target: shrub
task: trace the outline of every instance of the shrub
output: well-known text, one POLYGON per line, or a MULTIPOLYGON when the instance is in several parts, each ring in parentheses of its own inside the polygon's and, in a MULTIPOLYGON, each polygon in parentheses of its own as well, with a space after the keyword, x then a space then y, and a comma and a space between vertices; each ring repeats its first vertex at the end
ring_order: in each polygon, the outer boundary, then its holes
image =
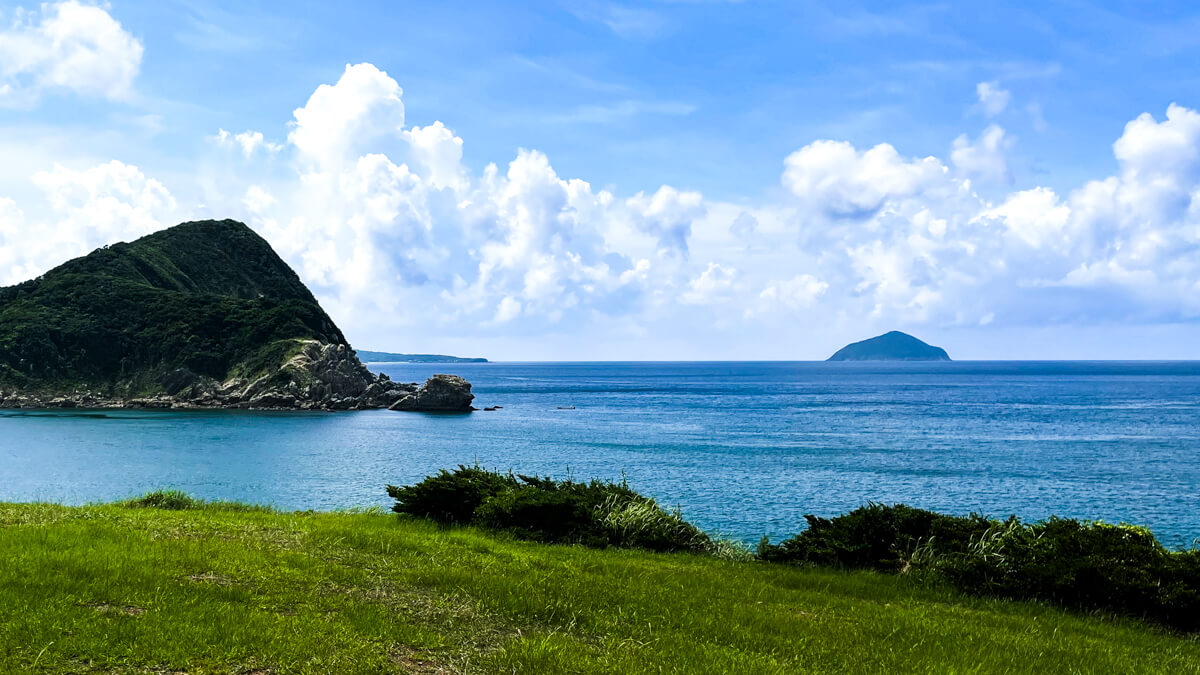
POLYGON ((490 472, 476 467, 460 466, 452 472, 443 470, 414 485, 403 487, 388 486, 388 494, 397 500, 392 510, 400 513, 429 518, 448 524, 470 524, 510 533, 520 538, 549 543, 571 543, 597 547, 613 546, 661 551, 711 552, 716 549, 706 534, 683 519, 679 511, 670 512, 663 509, 652 499, 639 495, 625 484, 594 480, 586 482, 490 472))
POLYGON ((508 531, 521 538, 550 543, 578 543, 595 547, 603 547, 611 543, 596 514, 598 496, 584 484, 567 482, 560 484, 545 480, 532 484, 525 484, 487 500, 477 511, 478 524, 488 528, 508 531))
POLYGON ((1098 609, 1152 619, 1183 630, 1200 630, 1200 551, 1169 552, 1145 528, 1056 518, 1026 525, 1014 517, 1001 522, 974 515, 964 517, 946 516, 901 505, 869 505, 832 519, 805 516, 810 528, 776 546, 764 540, 759 549, 759 557, 769 561, 914 573, 977 594, 1041 600, 1079 609, 1098 609))
POLYGON ((1073 608, 1102 609, 1147 618, 1190 630, 1200 627, 1200 575, 1195 575, 1197 552, 1171 552, 1165 549, 1146 528, 1055 518, 1029 525, 1012 520, 992 529, 965 553, 943 553, 930 562, 935 574, 966 590, 1009 597, 1047 600, 1073 608))
POLYGON ((398 513, 427 518, 446 524, 466 524, 474 519, 476 509, 489 498, 515 488, 518 484, 513 475, 503 475, 478 468, 460 465, 455 471, 449 472, 443 469, 435 476, 429 476, 417 484, 403 487, 387 486, 387 494, 397 501, 392 510, 398 513))
POLYGON ((987 530, 992 522, 979 516, 959 517, 947 516, 901 504, 889 505, 871 503, 831 520, 806 514, 808 529, 774 547, 765 541, 760 545, 759 554, 765 560, 774 562, 801 563, 850 568, 867 568, 892 572, 905 570, 920 548, 936 543, 938 551, 965 550, 971 540, 987 530))

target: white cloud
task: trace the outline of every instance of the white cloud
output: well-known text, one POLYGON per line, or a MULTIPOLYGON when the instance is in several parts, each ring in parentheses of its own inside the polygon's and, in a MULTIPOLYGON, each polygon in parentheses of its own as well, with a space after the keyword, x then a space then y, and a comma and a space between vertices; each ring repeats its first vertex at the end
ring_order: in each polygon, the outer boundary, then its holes
POLYGON ((1050 189, 1041 187, 1011 194, 1002 205, 981 212, 980 218, 993 218, 1002 222, 1012 236, 1032 247, 1056 246, 1061 248, 1070 244, 1068 227, 1071 223, 1071 209, 1066 205, 1061 203, 1057 195, 1050 189))
MULTIPOLYGON (((683 343, 700 331, 728 331, 729 344, 752 339, 769 323, 794 328, 870 323, 879 328, 928 325, 1006 328, 1058 322, 1187 322, 1200 315, 1200 113, 1172 104, 1163 121, 1146 114, 1130 122, 1112 148, 1119 170, 1069 191, 1033 186, 984 199, 971 188, 976 180, 1007 178, 1005 132, 991 125, 977 138, 960 137, 944 158, 903 156, 888 143, 862 149, 841 141, 817 140, 786 156, 776 197, 725 204, 673 185, 622 195, 558 173, 545 153, 522 149, 506 163, 472 171, 464 156, 465 142, 442 123, 405 127, 400 85, 372 65, 348 66, 336 84, 321 86, 295 114, 286 145, 274 151, 260 133, 218 134, 217 140, 246 155, 275 152, 276 161, 234 163, 205 193, 208 213, 245 217, 295 267, 354 341, 381 345, 399 339, 520 342, 533 335, 598 344, 673 334, 683 343)), ((45 202, 0 200, 0 267, 12 282, 96 246, 136 236, 184 219, 167 187, 120 161, 85 169, 57 167, 34 176, 45 202)))
POLYGON ((954 140, 951 155, 951 161, 962 175, 975 180, 990 182, 1011 182, 1012 178, 1007 163, 1007 152, 1012 143, 1003 129, 996 125, 990 125, 973 143, 964 133, 954 140))
POLYGON ((266 141, 262 132, 249 131, 233 134, 221 128, 215 138, 216 142, 222 146, 239 148, 245 158, 249 159, 260 149, 269 154, 274 154, 283 149, 282 145, 266 141))
POLYGON ((511 297, 506 296, 501 301, 496 311, 494 322, 498 323, 502 323, 510 321, 516 318, 520 315, 522 308, 522 303, 511 297))
POLYGON ((416 127, 402 132, 413 149, 413 157, 429 174, 431 184, 439 188, 462 188, 468 184, 468 176, 462 164, 463 153, 462 148, 463 140, 456 136, 439 121, 425 127, 416 127))
POLYGON ((84 254, 100 246, 150 233, 179 221, 176 201, 163 184, 146 176, 136 167, 115 160, 86 170, 75 170, 56 165, 52 170, 36 172, 31 179, 44 195, 48 208, 40 217, 27 216, 0 199, 0 251, 16 258, 14 265, 0 267, 4 272, 0 283, 13 283, 33 277, 68 258, 84 254))
POLYGON ((259 214, 264 212, 273 205, 277 203, 277 200, 263 188, 257 185, 251 185, 246 191, 242 201, 246 208, 252 213, 259 214))
POLYGON ((1009 105, 1011 98, 1011 93, 999 86, 998 82, 979 82, 976 87, 979 108, 987 117, 994 117, 1002 113, 1009 105))
POLYGON ((405 111, 401 96, 403 92, 395 80, 371 64, 348 65, 336 84, 319 86, 304 106, 296 110, 288 140, 304 159, 325 166, 347 161, 353 161, 374 141, 392 136, 402 131, 405 121, 405 111))
POLYGON ((63 2, 42 4, 40 12, 18 10, 10 27, 0 33, 0 101, 16 99, 26 101, 35 98, 43 90, 68 90, 83 95, 119 100, 126 99, 132 94, 134 81, 139 73, 143 51, 142 43, 129 33, 103 8, 69 0, 63 2))
POLYGON ((657 239, 659 250, 666 253, 687 256, 688 252, 687 242, 691 232, 691 223, 703 215, 705 211, 701 194, 697 192, 682 192, 670 186, 663 186, 650 197, 640 192, 625 202, 636 223, 641 230, 657 239))
POLYGON ((1200 113, 1172 103, 1168 108, 1165 122, 1157 122, 1150 113, 1144 113, 1126 125, 1124 133, 1113 145, 1114 153, 1125 174, 1134 180, 1164 181, 1171 184, 1167 188, 1182 188, 1184 183, 1196 180, 1200 162, 1200 113))
POLYGON ((714 262, 710 262, 706 270, 696 278, 691 280, 687 291, 680 296, 681 301, 687 304, 711 304, 729 293, 733 288, 738 276, 738 269, 726 267, 714 262))
POLYGON ((822 140, 811 143, 785 158, 783 183, 794 195, 827 214, 836 217, 860 217, 872 215, 889 199, 910 197, 945 179, 947 168, 936 158, 905 160, 890 144, 881 144, 865 151, 859 151, 847 142, 822 140))
POLYGON ((809 274, 801 274, 789 279, 772 282, 765 287, 759 295, 759 311, 768 311, 776 305, 792 310, 799 310, 812 307, 816 302, 818 298, 825 294, 829 287, 828 283, 824 282, 809 274))

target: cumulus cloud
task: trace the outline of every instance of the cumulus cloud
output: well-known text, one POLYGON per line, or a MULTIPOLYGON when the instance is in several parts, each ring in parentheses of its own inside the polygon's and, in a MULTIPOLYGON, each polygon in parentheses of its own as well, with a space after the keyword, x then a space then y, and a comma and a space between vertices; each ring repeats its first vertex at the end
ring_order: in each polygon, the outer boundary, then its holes
POLYGON ((256 214, 261 214, 278 202, 274 196, 258 185, 251 185, 246 191, 242 201, 249 212, 256 214))
POLYGON ((33 277, 68 258, 86 253, 100 246, 150 233, 175 222, 178 215, 176 200, 162 183, 146 176, 136 167, 115 160, 84 170, 76 170, 60 166, 33 174, 32 181, 41 191, 49 208, 39 217, 27 216, 8 200, 0 199, 0 250, 11 256, 15 253, 14 264, 1 266, 3 273, 2 283, 13 283, 33 277))
POLYGON ((974 142, 964 134, 954 140, 951 155, 951 161, 960 173, 969 178, 989 182, 1012 182, 1007 162, 1007 152, 1012 143, 1003 129, 996 125, 990 125, 974 142))
MULTIPOLYGON (((523 149, 504 167, 490 165, 477 174, 463 164, 464 141, 442 122, 406 128, 401 88, 389 75, 369 64, 348 66, 336 84, 319 86, 305 105, 295 111, 287 143, 295 174, 289 183, 251 186, 240 203, 242 212, 302 274, 350 331, 360 322, 398 326, 430 321, 462 331, 525 330, 521 326, 552 325, 635 311, 654 279, 687 272, 676 269, 687 252, 691 221, 704 212, 701 195, 666 187, 622 201, 584 181, 559 177, 545 154, 523 149)), ((220 133, 218 138, 234 146, 238 137, 220 133)))
POLYGON ((769 283, 758 295, 759 302, 756 309, 760 312, 767 312, 776 310, 780 307, 792 310, 800 310, 812 307, 820 296, 824 295, 830 285, 809 274, 800 274, 792 278, 769 283))
POLYGON ((45 90, 67 90, 83 95, 119 100, 128 98, 133 90, 133 83, 139 72, 143 53, 143 45, 120 25, 104 8, 68 0, 64 2, 42 4, 40 11, 17 10, 10 26, 0 32, 0 102, 13 99, 29 100, 45 90))
POLYGON ((295 110, 288 139, 302 158, 324 166, 354 160, 374 142, 401 133, 405 122, 405 109, 401 98, 403 91, 395 80, 371 64, 348 65, 335 85, 320 84, 304 106, 295 110))
MULTIPOLYGON (((373 65, 348 66, 334 84, 321 85, 293 116, 286 144, 274 148, 260 132, 217 133, 216 140, 249 157, 269 151, 278 157, 268 175, 257 162, 236 162, 227 188, 206 195, 208 212, 245 218, 293 265, 355 341, 403 345, 411 335, 483 339, 547 334, 640 340, 653 331, 727 330, 730 319, 807 326, 873 319, 878 325, 999 326, 1092 321, 1177 322, 1200 318, 1200 113, 1172 104, 1161 121, 1148 113, 1131 121, 1113 145, 1118 170, 1067 191, 1033 185, 985 199, 973 187, 980 180, 1009 180, 1004 154, 1011 141, 998 125, 954 141, 946 158, 905 156, 889 143, 866 148, 835 140, 815 140, 785 157, 776 197, 736 204, 713 201, 696 192, 669 185, 623 195, 559 174, 546 154, 521 149, 506 162, 472 171, 465 161, 468 144, 444 122, 407 127, 400 85, 373 65)), ((184 219, 170 191, 136 167, 113 161, 88 169, 56 167, 34 174, 45 208, 0 198, 0 266, 13 282, 96 246, 136 236, 184 219)))
POLYGON ((910 197, 945 179, 948 168, 934 157, 910 160, 902 158, 892 145, 881 144, 862 152, 846 142, 822 140, 808 145, 786 157, 782 184, 816 210, 835 217, 865 217, 877 212, 886 201, 910 197))
POLYGON ((977 83, 976 90, 979 108, 987 117, 994 117, 1002 113, 1009 105, 1011 98, 1011 93, 999 86, 997 81, 977 83))
POLYGON ((1071 223, 1071 211, 1052 190, 1040 187, 1011 194, 1002 205, 982 211, 980 219, 995 219, 1002 223, 1012 237, 1033 248, 1053 247, 1062 248, 1070 245, 1073 240, 1068 228, 1071 223))
POLYGON ((439 121, 425 127, 415 127, 402 133, 412 148, 414 161, 418 163, 428 172, 430 183, 437 188, 461 188, 467 186, 468 176, 462 164, 462 139, 456 136, 439 121))
POLYGON ((652 195, 640 193, 626 201, 626 205, 639 228, 657 239, 659 251, 669 254, 676 254, 686 257, 688 253, 688 239, 691 234, 691 223, 704 214, 703 196, 697 192, 682 192, 670 186, 662 186, 652 195))
POLYGON ((259 150, 272 155, 282 150, 283 146, 266 140, 262 132, 248 131, 236 134, 232 134, 224 129, 220 129, 215 137, 216 142, 221 146, 238 148, 245 158, 249 159, 259 150))
POLYGON ((732 291, 738 276, 738 269, 726 267, 714 262, 710 262, 706 270, 697 277, 691 280, 688 286, 688 290, 681 295, 681 301, 687 304, 711 304, 727 295, 732 291))

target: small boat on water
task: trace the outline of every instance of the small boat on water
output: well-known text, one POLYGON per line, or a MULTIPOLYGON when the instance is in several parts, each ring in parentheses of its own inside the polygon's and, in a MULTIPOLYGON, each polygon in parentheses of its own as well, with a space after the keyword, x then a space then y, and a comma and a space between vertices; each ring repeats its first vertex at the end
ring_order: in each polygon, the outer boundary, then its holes
POLYGON ((570 405, 572 406, 558 406, 557 410, 572 410, 576 409, 574 405, 570 405))

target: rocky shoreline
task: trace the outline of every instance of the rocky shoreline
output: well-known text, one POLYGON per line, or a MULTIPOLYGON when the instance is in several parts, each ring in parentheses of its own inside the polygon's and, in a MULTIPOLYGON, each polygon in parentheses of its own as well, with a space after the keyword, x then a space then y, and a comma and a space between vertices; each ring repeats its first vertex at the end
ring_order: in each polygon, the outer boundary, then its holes
POLYGON ((362 365, 352 349, 345 345, 306 340, 301 342, 296 354, 278 369, 251 379, 237 377, 221 382, 180 369, 162 376, 161 391, 149 396, 116 396, 83 389, 70 392, 24 392, 0 388, 0 408, 11 409, 57 408, 62 409, 159 409, 191 410, 222 409, 343 411, 387 408, 392 410, 424 412, 465 412, 474 410, 470 383, 458 376, 437 374, 423 384, 394 382, 385 374, 375 375, 362 365))

